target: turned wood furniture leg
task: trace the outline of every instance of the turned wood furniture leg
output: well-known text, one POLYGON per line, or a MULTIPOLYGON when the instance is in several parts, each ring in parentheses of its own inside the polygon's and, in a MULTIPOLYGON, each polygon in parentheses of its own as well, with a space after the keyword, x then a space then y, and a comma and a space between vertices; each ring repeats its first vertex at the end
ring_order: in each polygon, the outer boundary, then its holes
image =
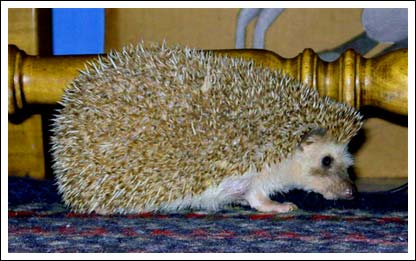
MULTIPOLYGON (((318 55, 310 49, 306 49, 295 58, 284 58, 272 52, 264 50, 214 50, 219 54, 252 59, 257 63, 275 69, 280 69, 308 85, 318 90, 321 96, 328 96, 338 101, 343 102, 358 109, 364 106, 373 106, 407 116, 408 75, 407 68, 407 49, 397 50, 375 58, 365 59, 352 50, 347 50, 338 60, 331 62, 325 62, 319 59, 318 55)), ((96 56, 71 56, 49 57, 30 56, 13 46, 9 46, 9 114, 23 108, 25 104, 56 104, 60 99, 67 84, 79 74, 78 70, 83 69, 86 62, 96 56)))

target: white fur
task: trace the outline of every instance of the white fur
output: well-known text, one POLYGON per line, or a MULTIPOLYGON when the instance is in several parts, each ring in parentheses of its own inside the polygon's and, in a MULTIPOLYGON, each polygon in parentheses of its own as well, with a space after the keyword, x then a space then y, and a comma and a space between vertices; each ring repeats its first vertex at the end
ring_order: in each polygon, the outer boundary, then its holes
POLYGON ((217 186, 209 188, 200 195, 193 197, 189 195, 186 196, 182 199, 174 201, 170 203, 162 204, 158 209, 162 211, 170 212, 188 208, 195 209, 203 209, 209 211, 218 211, 226 205, 236 202, 244 204, 248 204, 253 207, 254 201, 256 200, 255 196, 257 193, 261 193, 268 197, 271 194, 275 191, 285 192, 291 189, 292 187, 286 174, 283 174, 291 171, 288 162, 279 164, 280 165, 275 164, 271 166, 266 165, 260 173, 251 168, 242 175, 227 177, 217 186))
POLYGON ((170 203, 162 204, 159 209, 160 210, 169 212, 188 208, 197 209, 203 209, 209 211, 217 211, 225 205, 241 200, 251 183, 255 173, 248 171, 245 175, 239 176, 233 176, 225 178, 218 186, 211 187, 206 190, 200 195, 193 197, 189 195, 186 196, 182 199, 174 201, 170 203))
POLYGON ((242 175, 231 176, 224 179, 218 186, 210 187, 201 194, 197 196, 186 195, 183 199, 179 199, 172 202, 163 204, 156 209, 162 211, 172 212, 184 209, 202 209, 208 211, 218 211, 226 205, 236 202, 249 205, 253 208, 263 211, 285 212, 293 210, 297 207, 290 203, 286 203, 282 204, 269 199, 270 195, 276 192, 286 192, 295 188, 310 190, 306 183, 310 182, 311 177, 308 176, 308 172, 311 168, 319 166, 321 158, 329 154, 336 158, 342 164, 347 168, 353 163, 352 157, 348 152, 345 145, 341 145, 327 142, 318 142, 303 150, 298 150, 289 157, 278 164, 264 165, 262 170, 259 172, 252 167, 242 175))

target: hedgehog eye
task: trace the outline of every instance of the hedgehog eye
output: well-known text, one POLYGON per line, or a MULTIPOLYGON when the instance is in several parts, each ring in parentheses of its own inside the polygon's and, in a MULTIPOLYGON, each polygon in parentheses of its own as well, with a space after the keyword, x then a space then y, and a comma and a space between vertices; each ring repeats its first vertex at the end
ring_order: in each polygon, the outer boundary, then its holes
POLYGON ((326 156, 324 157, 323 157, 321 162, 323 167, 327 168, 330 167, 333 161, 333 158, 330 156, 326 156))

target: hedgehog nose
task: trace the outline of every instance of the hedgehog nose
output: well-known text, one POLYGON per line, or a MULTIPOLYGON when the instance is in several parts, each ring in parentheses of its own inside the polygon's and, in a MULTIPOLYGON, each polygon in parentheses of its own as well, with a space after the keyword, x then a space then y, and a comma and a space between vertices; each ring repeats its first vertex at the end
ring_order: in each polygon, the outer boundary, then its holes
POLYGON ((352 187, 347 187, 344 191, 344 195, 346 199, 353 199, 355 195, 355 189, 352 187))

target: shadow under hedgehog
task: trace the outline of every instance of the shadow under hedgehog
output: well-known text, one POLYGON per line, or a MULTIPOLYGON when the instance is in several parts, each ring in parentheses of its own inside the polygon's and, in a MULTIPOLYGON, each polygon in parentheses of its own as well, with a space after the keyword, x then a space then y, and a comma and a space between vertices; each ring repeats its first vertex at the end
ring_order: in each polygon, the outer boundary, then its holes
POLYGON ((326 97, 320 97, 318 92, 280 72, 258 66, 250 61, 178 46, 169 47, 162 43, 146 47, 141 43, 93 60, 66 89, 61 102, 62 107, 54 117, 52 143, 53 166, 59 190, 65 203, 75 212, 104 214, 154 212, 173 212, 187 209, 216 211, 231 203, 245 204, 262 212, 286 212, 296 209, 295 204, 272 201, 269 197, 274 192, 285 192, 295 188, 321 193, 326 199, 353 198, 353 186, 346 169, 354 163, 346 145, 362 126, 362 116, 355 109, 326 97))

